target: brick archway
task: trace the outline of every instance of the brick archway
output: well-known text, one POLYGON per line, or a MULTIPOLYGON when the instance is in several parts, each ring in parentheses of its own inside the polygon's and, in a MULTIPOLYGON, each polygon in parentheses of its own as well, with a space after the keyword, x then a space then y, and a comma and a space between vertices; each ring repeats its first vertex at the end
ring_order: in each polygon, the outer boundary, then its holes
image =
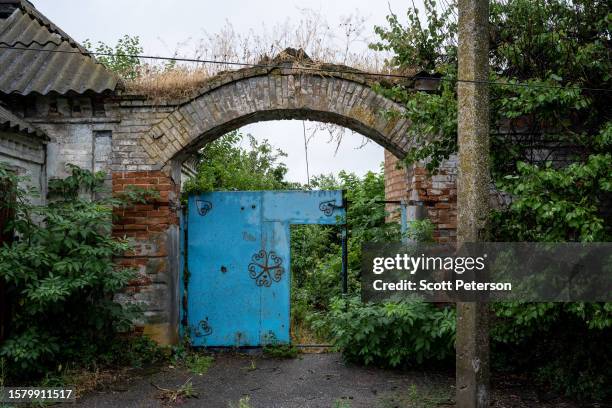
POLYGON ((173 343, 178 340, 179 312, 184 300, 181 296, 179 226, 181 164, 202 146, 228 132, 258 121, 289 119, 311 120, 332 123, 351 129, 373 140, 401 159, 406 153, 412 141, 407 138, 409 122, 400 115, 385 117, 384 111, 402 111, 404 107, 372 90, 374 83, 384 79, 370 76, 345 66, 317 65, 309 60, 290 57, 272 60, 273 67, 255 67, 222 73, 210 79, 190 99, 163 102, 126 97, 119 101, 122 117, 113 136, 113 191, 120 194, 128 184, 159 190, 159 196, 154 205, 139 205, 119 212, 115 231, 117 235, 131 237, 137 245, 133 253, 127 254, 123 262, 139 269, 141 279, 133 283, 128 298, 141 303, 147 315, 143 322, 143 331, 161 343, 173 343))
POLYGON ((386 118, 383 112, 388 110, 403 111, 402 106, 380 95, 371 88, 376 78, 369 77, 347 67, 326 65, 325 72, 309 69, 293 61, 271 68, 249 68, 223 73, 210 79, 199 91, 196 96, 180 103, 175 109, 142 136, 142 145, 152 161, 164 169, 171 160, 182 160, 206 143, 230 131, 251 123, 270 120, 291 119, 311 120, 332 123, 351 129, 373 140, 398 157, 403 157, 410 142, 406 136, 409 122, 400 116, 386 118))

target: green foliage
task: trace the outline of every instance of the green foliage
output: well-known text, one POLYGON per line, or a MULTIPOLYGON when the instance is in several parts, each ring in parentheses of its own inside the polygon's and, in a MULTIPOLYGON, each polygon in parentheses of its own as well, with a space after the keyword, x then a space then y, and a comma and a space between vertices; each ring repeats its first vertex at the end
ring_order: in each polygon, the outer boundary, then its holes
POLYGON ((244 136, 237 131, 233 131, 206 145, 200 150, 198 160, 197 175, 186 182, 184 188, 186 194, 219 190, 271 190, 292 188, 291 184, 283 180, 287 170, 285 164, 279 161, 282 157, 286 157, 286 153, 272 147, 267 140, 259 143, 253 136, 247 135, 251 149, 245 149, 239 146, 244 136))
MULTIPOLYGON (((340 254, 336 251, 331 253, 311 270, 301 271, 309 274, 305 284, 296 291, 298 303, 307 299, 311 302, 304 305, 306 320, 319 335, 329 337, 347 360, 360 363, 394 367, 434 360, 444 360, 454 353, 455 318, 453 309, 440 308, 421 302, 391 301, 380 304, 363 304, 358 296, 340 297, 339 277, 340 271, 340 254)), ((341 172, 340 177, 344 184, 353 187, 347 191, 350 202, 347 217, 350 229, 349 240, 349 293, 359 294, 358 277, 361 259, 361 244, 366 241, 398 241, 400 237, 398 223, 385 223, 385 206, 374 202, 384 199, 384 181, 381 174, 370 173, 362 179, 341 172)), ((412 224, 411 238, 426 241, 431 240, 432 222, 422 221, 412 224)))
POLYGON ((185 360, 185 366, 193 373, 198 375, 202 375, 208 372, 208 371, 214 362, 214 357, 200 354, 196 353, 192 353, 187 356, 185 360))
POLYGON ((454 355, 455 328, 455 313, 453 308, 439 308, 432 304, 415 301, 390 301, 379 304, 363 304, 358 297, 346 299, 337 299, 333 301, 326 321, 318 323, 328 325, 336 346, 341 349, 345 358, 350 361, 392 367, 405 366, 409 364, 420 364, 426 361, 438 361, 446 359, 454 355))
POLYGON ((64 199, 77 199, 80 194, 87 193, 100 193, 103 189, 103 183, 106 176, 103 172, 98 172, 94 173, 90 171, 81 169, 77 166, 70 164, 66 165, 71 174, 63 179, 52 179, 48 181, 49 195, 52 197, 58 197, 64 199))
POLYGON ((245 396, 245 397, 240 398, 237 404, 235 404, 231 402, 228 404, 229 408, 252 408, 252 406, 250 402, 250 398, 249 396, 245 396))
MULTIPOLYGON (((612 67, 610 57, 609 7, 605 1, 520 0, 511 2, 492 1, 490 11, 491 30, 490 79, 496 83, 491 85, 491 145, 493 173, 497 178, 516 173, 515 163, 521 160, 527 162, 531 159, 531 149, 548 142, 573 146, 581 159, 600 148, 593 137, 609 126, 610 114, 609 94, 577 89, 581 87, 610 89, 612 67), (510 135, 499 135, 500 125, 513 130, 508 121, 521 117, 520 131, 510 135)), ((412 123, 409 136, 419 141, 406 157, 408 162, 427 160, 429 170, 435 170, 441 160, 456 152, 456 84, 457 74, 456 25, 451 11, 453 4, 442 13, 436 11, 434 0, 426 0, 427 22, 422 26, 415 9, 409 9, 405 27, 394 14, 388 17, 388 28, 376 27, 380 41, 371 46, 375 49, 390 51, 394 54, 389 61, 390 66, 400 71, 415 68, 442 75, 439 91, 433 93, 415 92, 400 86, 379 88, 381 92, 404 103, 407 107, 406 116, 412 123)))
MULTIPOLYGON (((116 337, 105 347, 99 349, 94 362, 100 366, 123 366, 139 368, 147 367, 163 363, 168 360, 168 350, 158 344, 148 337, 143 335, 138 335, 130 334, 116 337)), ((83 363, 81 360, 76 363, 83 363)))
POLYGON ((300 351, 294 346, 290 344, 282 343, 274 343, 272 344, 268 344, 264 346, 263 351, 264 355, 268 357, 280 359, 292 359, 297 357, 300 351))
POLYGON ((287 359, 294 358, 299 354, 299 350, 291 344, 279 342, 274 333, 270 332, 269 334, 265 336, 263 351, 264 355, 268 357, 283 359, 287 359))
POLYGON ((431 243, 435 242, 433 234, 434 232, 435 226, 429 219, 425 218, 426 219, 420 220, 410 221, 406 233, 406 237, 414 241, 424 243, 431 243))
POLYGON ((186 399, 193 398, 198 398, 199 394, 195 389, 192 381, 189 377, 185 382, 175 389, 163 388, 151 383, 159 392, 156 397, 161 400, 164 401, 164 405, 178 405, 184 403, 186 399))
MULTIPOLYGON (((509 193, 510 205, 493 213, 493 238, 502 241, 610 241, 611 224, 608 210, 612 180, 612 131, 610 94, 581 88, 610 89, 612 80, 609 4, 605 1, 518 0, 514 1, 492 1, 490 8, 490 83, 491 174, 499 189, 509 193), (549 150, 571 153, 572 165, 550 164, 549 150)), ((609 361, 608 349, 602 341, 610 336, 610 305, 573 303, 569 304, 495 304, 498 320, 493 329, 495 356, 501 366, 534 373, 540 381, 566 394, 580 397, 602 398, 611 387, 604 361, 609 361)), ((430 171, 435 171, 443 159, 457 151, 457 63, 455 19, 448 12, 436 13, 433 0, 426 0, 427 22, 422 26, 413 8, 403 26, 395 15, 388 17, 389 28, 375 28, 381 39, 373 48, 393 52, 389 65, 400 72, 416 68, 441 75, 440 88, 435 92, 415 92, 403 86, 378 86, 380 92, 406 105, 406 116, 412 124, 409 136, 417 142, 405 158, 408 163, 423 161, 430 171)))
POLYGON ((184 383, 182 384, 176 392, 177 398, 171 401, 177 403, 181 403, 184 399, 189 398, 198 398, 199 394, 195 389, 191 380, 189 379, 184 383))
POLYGON ((113 205, 126 204, 121 199, 109 198, 94 199, 105 177, 103 173, 92 173, 70 165, 71 176, 49 182, 49 194, 51 198, 47 206, 34 206, 26 199, 27 193, 19 185, 20 180, 4 167, 0 165, 0 179, 9 179, 11 188, 9 195, 17 199, 0 202, 0 206, 12 206, 16 217, 8 224, 18 237, 12 242, 4 244, 0 249, 0 278, 4 284, 7 307, 10 311, 11 323, 8 329, 6 341, 0 346, 0 355, 6 360, 10 377, 16 378, 32 377, 66 362, 79 362, 85 365, 95 362, 117 340, 117 333, 129 331, 132 319, 136 316, 137 308, 120 305, 112 297, 134 277, 134 271, 117 266, 112 260, 131 248, 128 241, 111 237, 113 205))
MULTIPOLYGON (((453 61, 456 54, 456 49, 450 39, 457 34, 457 25, 451 18, 453 9, 449 6, 441 14, 437 9, 435 0, 425 0, 423 3, 428 24, 424 29, 419 16, 419 10, 415 7, 407 9, 407 25, 403 27, 397 16, 393 13, 387 16, 388 28, 376 26, 375 33, 380 37, 380 41, 370 45, 370 48, 380 51, 391 51, 394 55, 386 62, 389 66, 396 69, 409 68, 417 68, 423 71, 433 72, 441 65, 453 61)), ((453 1, 449 2, 454 5, 453 1)))
POLYGON ((171 357, 170 360, 173 365, 181 366, 186 368, 194 374, 201 375, 205 374, 212 366, 214 362, 214 357, 209 355, 204 354, 191 348, 189 340, 185 337, 180 344, 172 347, 171 357))
MULTIPOLYGON (((325 318, 331 299, 341 295, 341 232, 339 227, 305 225, 292 227, 291 243, 292 257, 291 261, 292 279, 292 319, 294 328, 302 323, 312 328, 312 323, 325 318)), ((361 265, 361 245, 367 241, 396 241, 400 240, 399 223, 385 223, 386 212, 385 205, 375 201, 384 200, 384 176, 382 171, 379 173, 369 172, 362 177, 346 172, 340 172, 337 178, 330 175, 313 177, 311 187, 317 189, 340 189, 345 191, 345 196, 348 202, 346 222, 348 230, 347 261, 349 293, 356 293, 360 290, 359 277, 361 265)), ((318 325, 318 337, 327 337, 327 333, 324 326, 318 325)))
POLYGON ((411 384, 408 390, 400 389, 393 393, 383 396, 381 403, 381 408, 437 408, 452 405, 453 397, 453 390, 449 387, 445 385, 421 385, 417 387, 415 384, 411 384))
MULTIPOLYGON (((347 211, 347 223, 349 231, 349 240, 356 246, 360 248, 362 243, 367 241, 380 242, 399 240, 399 223, 386 223, 387 212, 384 204, 375 202, 385 200, 384 187, 384 173, 381 168, 381 172, 369 172, 361 178, 352 173, 340 172, 338 176, 340 182, 338 187, 346 192, 345 196, 349 203, 347 211)), ((351 267, 360 268, 356 263, 361 261, 360 252, 352 258, 349 249, 349 263, 351 267)))
POLYGON ((606 303, 528 303, 510 302, 493 304, 493 309, 496 316, 491 333, 493 348, 493 362, 497 369, 505 371, 533 372, 537 382, 563 394, 582 399, 606 400, 611 394, 609 364, 612 358, 612 351, 609 346, 609 342, 612 337, 612 304, 606 303))
POLYGON ((121 78, 131 80, 136 79, 139 75, 141 63, 137 55, 143 54, 143 48, 140 42, 140 38, 136 36, 125 35, 118 40, 116 45, 112 47, 102 42, 98 41, 95 47, 88 39, 83 42, 84 47, 91 52, 104 55, 95 55, 96 59, 108 69, 118 74, 121 78))
MULTIPOLYGON (((440 92, 436 94, 427 94, 423 92, 418 92, 406 100, 405 105, 407 115, 414 124, 409 128, 407 136, 415 141, 415 145, 421 147, 408 150, 405 162, 409 164, 421 161, 425 163, 425 167, 431 172, 435 171, 440 165, 443 159, 447 158, 452 153, 457 151, 456 137, 448 137, 448 135, 455 135, 457 131, 457 105, 455 91, 456 85, 454 68, 449 67, 443 81, 440 85, 440 92)), ((399 88, 394 88, 383 93, 395 98, 399 88)))
MULTIPOLYGON (((560 393, 578 398, 604 400, 610 396, 610 378, 608 367, 612 352, 608 346, 612 327, 612 305, 607 303, 530 303, 509 302, 492 304, 494 318, 492 323, 491 334, 493 362, 495 369, 506 372, 532 372, 537 383, 560 393)), ((389 301, 379 304, 363 304, 356 296, 348 299, 334 298, 325 318, 316 320, 313 326, 329 332, 335 344, 349 361, 380 366, 397 367, 451 359, 454 354, 455 320, 454 308, 441 308, 428 303, 404 301, 389 301)))
POLYGON ((524 163, 517 163, 518 175, 508 175, 499 185, 514 197, 509 208, 495 212, 493 218, 494 229, 498 239, 509 241, 534 241, 557 242, 569 241, 596 242, 608 241, 612 236, 611 225, 606 223, 601 210, 608 204, 612 190, 612 154, 591 154, 584 163, 574 163, 562 169, 555 169, 549 164, 543 167, 529 165, 524 163))
POLYGON ((406 397, 411 407, 418 408, 434 408, 445 405, 452 401, 452 394, 448 388, 424 388, 419 389, 415 384, 412 384, 406 397))
POLYGON ((160 197, 159 191, 155 190, 152 190, 148 188, 134 185, 128 185, 123 189, 125 190, 116 196, 124 203, 137 204, 145 204, 154 201, 160 197))
POLYGON ((333 408, 350 408, 351 406, 351 405, 350 401, 344 398, 341 398, 334 401, 334 403, 333 408))
MULTIPOLYGON (((457 33, 457 26, 452 17, 452 7, 448 7, 442 12, 438 12, 435 0, 424 0, 428 25, 424 27, 419 16, 419 11, 415 6, 407 10, 407 24, 403 26, 395 13, 387 16, 388 27, 374 27, 381 40, 369 46, 375 50, 391 52, 392 56, 387 62, 389 67, 399 72, 412 71, 443 74, 439 93, 412 92, 400 85, 390 87, 386 85, 374 88, 386 96, 404 103, 406 108, 406 116, 412 124, 408 130, 408 137, 414 141, 415 148, 409 149, 405 161, 410 164, 421 160, 426 161, 426 167, 433 172, 443 160, 456 151, 457 107, 456 98, 457 52, 454 40, 457 33)), ((397 115, 397 111, 386 112, 389 116, 397 115)))

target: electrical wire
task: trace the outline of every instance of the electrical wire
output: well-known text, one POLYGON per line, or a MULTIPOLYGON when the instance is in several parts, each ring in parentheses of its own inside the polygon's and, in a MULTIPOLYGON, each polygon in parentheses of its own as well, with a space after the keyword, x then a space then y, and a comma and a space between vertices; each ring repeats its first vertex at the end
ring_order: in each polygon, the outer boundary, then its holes
POLYGON ((77 50, 51 50, 4 45, 0 45, 0 49, 24 51, 44 52, 51 53, 76 54, 91 56, 121 57, 169 61, 199 63, 257 68, 275 69, 280 68, 301 71, 319 72, 323 73, 354 74, 379 78, 389 78, 419 80, 443 81, 467 83, 496 85, 514 87, 557 89, 612 93, 612 89, 600 88, 566 86, 556 86, 540 84, 533 84, 495 81, 440 78, 425 76, 412 76, 399 74, 370 72, 353 69, 343 69, 302 66, 296 67, 289 67, 277 65, 218 60, 189 58, 156 56, 132 54, 120 54, 100 52, 91 52, 83 53, 77 50))
POLYGON ((305 121, 302 121, 303 133, 304 142, 305 156, 306 167, 307 181, 307 186, 310 187, 311 180, 310 179, 309 165, 308 148, 308 140, 306 134, 306 130, 305 121))

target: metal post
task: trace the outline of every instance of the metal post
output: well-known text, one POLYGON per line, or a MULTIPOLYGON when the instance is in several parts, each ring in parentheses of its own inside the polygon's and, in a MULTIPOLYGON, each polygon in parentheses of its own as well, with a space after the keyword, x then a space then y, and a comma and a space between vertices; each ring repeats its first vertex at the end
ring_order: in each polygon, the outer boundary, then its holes
POLYGON ((427 209, 422 201, 414 201, 410 200, 407 204, 403 199, 400 203, 401 209, 401 217, 402 226, 401 230, 402 240, 403 243, 415 242, 415 239, 406 237, 408 230, 414 230, 414 222, 423 220, 427 218, 427 209), (410 215, 408 215, 408 211, 409 207, 411 211, 410 215), (407 221, 410 216, 411 220, 407 221))
POLYGON ((188 323, 188 285, 189 279, 188 256, 188 206, 186 203, 181 209, 180 224, 182 236, 182 247, 181 260, 183 264, 181 268, 182 272, 180 277, 182 281, 182 293, 180 297, 180 315, 179 334, 183 339, 185 335, 189 336, 188 323))
POLYGON ((407 205, 404 199, 402 199, 400 203, 400 212, 401 218, 400 220, 401 224, 400 228, 402 240, 402 243, 406 244, 410 241, 408 237, 407 236, 408 228, 408 224, 407 205))
MULTIPOLYGON (((487 229, 489 190, 489 122, 488 69, 488 14, 489 0, 459 0, 458 5, 459 16, 458 21, 459 41, 458 50, 459 76, 458 91, 458 143, 459 147, 458 164, 458 214, 457 237, 458 244, 483 240, 487 229)), ((486 303, 462 302, 457 304, 456 373, 456 408, 484 408, 489 406, 489 312, 486 303)))
POLYGON ((341 241, 342 249, 342 294, 347 296, 348 290, 348 279, 347 256, 347 227, 345 223, 342 230, 342 243, 341 241))
POLYGON ((343 190, 343 205, 345 212, 345 217, 344 224, 342 230, 341 240, 342 252, 342 294, 347 296, 348 292, 348 250, 347 246, 348 236, 348 226, 346 218, 348 215, 348 202, 345 197, 345 193, 343 190))

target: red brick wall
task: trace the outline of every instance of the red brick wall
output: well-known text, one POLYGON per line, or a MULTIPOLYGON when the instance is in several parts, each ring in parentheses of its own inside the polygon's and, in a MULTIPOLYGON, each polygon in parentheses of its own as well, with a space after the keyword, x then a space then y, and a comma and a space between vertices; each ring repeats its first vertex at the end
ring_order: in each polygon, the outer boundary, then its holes
POLYGON ((133 245, 133 251, 126 253, 118 263, 135 268, 138 272, 138 276, 120 296, 128 302, 136 302, 144 306, 145 313, 143 325, 143 331, 157 341, 164 344, 172 344, 176 339, 175 329, 170 326, 168 313, 172 309, 169 303, 168 288, 172 286, 169 256, 173 253, 172 242, 167 231, 173 226, 178 226, 179 222, 177 213, 178 187, 169 176, 160 171, 138 171, 136 172, 116 172, 112 174, 112 189, 114 194, 120 194, 129 185, 153 189, 159 192, 160 197, 147 204, 139 204, 123 209, 115 209, 114 213, 117 218, 113 230, 113 235, 130 238, 133 245))
POLYGON ((427 209, 427 217, 435 226, 434 237, 438 243, 454 242, 456 238, 457 210, 456 171, 456 161, 453 158, 443 163, 436 173, 430 174, 423 166, 415 165, 408 169, 409 199, 422 202, 427 209))
MULTIPOLYGON (((434 237, 438 242, 455 242, 456 236, 457 199, 456 184, 456 161, 454 157, 444 162, 435 174, 430 175, 422 165, 414 165, 407 168, 397 168, 399 160, 389 152, 385 150, 385 192, 386 200, 398 200, 405 199, 423 202, 427 210, 427 217, 435 224, 434 237)), ((397 219, 398 213, 392 211, 397 209, 397 206, 388 205, 387 209, 391 214, 390 219, 397 219)))
MULTIPOLYGON (((398 201, 403 199, 407 199, 407 193, 408 189, 407 183, 406 170, 403 166, 398 158, 385 149, 384 159, 385 199, 389 201, 398 201)), ((386 204, 386 211, 389 213, 388 220, 399 219, 399 205, 386 204)))
POLYGON ((171 178, 160 171, 140 171, 136 172, 119 172, 113 173, 112 178, 113 185, 112 189, 115 194, 123 192, 126 186, 130 185, 157 190, 161 196, 149 204, 138 204, 129 208, 116 210, 114 214, 120 218, 115 224, 114 233, 123 236, 141 238, 149 238, 153 233, 166 231, 170 224, 178 225, 178 218, 175 212, 170 210, 170 203, 174 201, 178 195, 177 187, 171 178))

